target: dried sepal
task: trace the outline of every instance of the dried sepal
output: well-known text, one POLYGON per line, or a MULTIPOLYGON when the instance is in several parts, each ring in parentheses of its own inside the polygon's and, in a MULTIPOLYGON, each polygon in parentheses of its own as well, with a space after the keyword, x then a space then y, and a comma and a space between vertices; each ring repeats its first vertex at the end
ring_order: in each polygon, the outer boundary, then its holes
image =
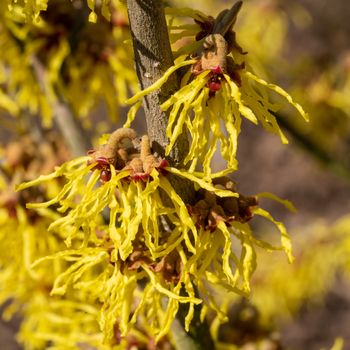
POLYGON ((196 225, 212 232, 214 232, 220 222, 224 222, 228 227, 233 220, 244 223, 250 220, 253 216, 252 209, 258 205, 257 198, 255 197, 247 197, 236 193, 235 183, 227 177, 213 179, 213 184, 215 188, 230 191, 232 191, 233 196, 227 197, 219 197, 213 192, 201 189, 197 193, 197 202, 192 206, 188 205, 188 210, 196 219, 196 225))

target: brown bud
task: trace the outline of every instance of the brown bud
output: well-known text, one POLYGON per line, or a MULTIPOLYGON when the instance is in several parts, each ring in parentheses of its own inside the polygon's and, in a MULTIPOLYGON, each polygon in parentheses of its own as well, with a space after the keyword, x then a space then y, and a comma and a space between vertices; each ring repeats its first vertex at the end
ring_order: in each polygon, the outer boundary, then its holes
POLYGON ((226 71, 226 57, 228 53, 228 47, 226 41, 222 35, 218 34, 213 34, 208 36, 205 40, 203 44, 204 50, 202 54, 201 61, 201 65, 203 70, 212 69, 216 67, 221 67, 222 71, 226 71))
POLYGON ((143 160, 143 168, 144 172, 148 174, 157 166, 159 162, 156 157, 152 155, 147 155, 143 160))
POLYGON ((143 163, 141 159, 139 158, 134 158, 128 163, 124 169, 129 169, 133 171, 135 173, 142 173, 143 171, 143 163))
POLYGON ((142 135, 141 142, 140 157, 143 161, 147 156, 151 155, 150 142, 148 135, 144 135, 143 137, 142 135))

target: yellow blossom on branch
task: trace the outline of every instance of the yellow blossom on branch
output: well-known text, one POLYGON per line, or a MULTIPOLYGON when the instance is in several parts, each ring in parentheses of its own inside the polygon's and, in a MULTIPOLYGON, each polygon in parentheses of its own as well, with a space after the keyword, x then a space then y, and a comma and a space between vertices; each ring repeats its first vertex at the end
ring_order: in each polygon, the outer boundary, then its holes
POLYGON ((116 130, 102 146, 89 152, 89 156, 75 159, 56 168, 55 172, 18 186, 18 190, 39 185, 63 176, 67 182, 58 194, 47 202, 27 204, 30 209, 43 210, 54 205, 63 216, 50 223, 49 230, 53 234, 58 231, 68 248, 38 259, 31 267, 35 272, 44 262, 57 261, 66 268, 56 275, 51 292, 55 296, 64 296, 72 290, 88 293, 103 304, 98 318, 105 343, 109 343, 114 337, 116 323, 122 336, 126 336, 139 319, 145 317, 151 321, 150 331, 158 342, 168 333, 181 303, 188 303, 189 307, 185 322, 187 331, 193 318, 195 305, 202 304, 216 311, 223 321, 226 317, 211 291, 211 286, 220 285, 228 291, 248 296, 250 278, 256 267, 256 246, 268 249, 284 250, 291 260, 291 248, 288 236, 283 225, 275 221, 270 214, 258 207, 257 197, 246 197, 237 193, 233 182, 227 178, 217 178, 210 182, 199 173, 191 173, 168 166, 166 162, 152 154, 148 137, 138 138, 134 130, 125 128, 116 130), (247 222, 255 215, 262 216, 275 223, 281 232, 281 246, 275 247, 254 237, 247 222), (172 175, 189 179, 198 189, 196 203, 185 203, 170 184, 172 175), (140 280, 144 286, 144 290, 140 292, 140 280), (195 292, 196 288, 200 293, 199 297, 195 292))
MULTIPOLYGON (((267 82, 246 69, 244 61, 238 62, 237 52, 244 57, 244 53, 235 40, 235 34, 231 29, 224 35, 216 33, 210 34, 215 28, 215 21, 196 14, 195 19, 204 30, 199 34, 202 39, 195 44, 186 44, 185 49, 186 55, 179 56, 174 66, 167 71, 162 78, 146 89, 140 92, 128 100, 129 105, 135 103, 144 96, 160 88, 171 74, 187 65, 193 66, 182 77, 181 88, 161 105, 162 110, 169 111, 169 120, 166 133, 169 139, 169 143, 166 149, 166 155, 170 152, 180 134, 187 131, 191 137, 191 143, 190 150, 185 160, 185 164, 190 163, 190 171, 194 171, 196 167, 200 162, 207 177, 211 175, 211 161, 219 143, 220 153, 227 162, 227 167, 232 171, 237 169, 236 153, 237 149, 237 141, 240 131, 242 116, 255 124, 260 122, 266 130, 279 135, 283 143, 287 143, 287 139, 278 125, 274 114, 283 106, 279 100, 275 101, 277 97, 285 99, 289 104, 293 106, 304 119, 308 121, 308 116, 299 104, 295 102, 287 92, 278 86, 267 82), (274 99, 270 95, 270 91, 275 93, 274 99), (189 53, 194 60, 189 58, 189 53)), ((135 113, 128 119, 127 125, 129 126, 135 113)))

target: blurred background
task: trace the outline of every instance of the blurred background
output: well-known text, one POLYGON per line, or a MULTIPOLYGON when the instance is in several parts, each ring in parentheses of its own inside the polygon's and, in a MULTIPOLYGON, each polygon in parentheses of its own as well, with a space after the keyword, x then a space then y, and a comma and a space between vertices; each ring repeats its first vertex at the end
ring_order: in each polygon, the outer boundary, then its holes
MULTIPOLYGON (((282 253, 267 254, 262 252, 258 259, 258 268, 253 278, 252 297, 248 302, 232 297, 231 303, 232 321, 220 330, 222 341, 232 340, 242 349, 265 349, 312 350, 331 349, 337 338, 344 340, 343 349, 350 349, 350 93, 350 6, 347 0, 293 0, 245 0, 235 27, 238 42, 247 53, 247 60, 259 76, 284 88, 299 102, 310 115, 310 123, 306 124, 297 118, 292 110, 283 110, 276 116, 289 140, 289 145, 283 145, 277 136, 269 134, 261 127, 244 121, 238 147, 239 169, 233 176, 241 193, 251 195, 261 192, 270 192, 293 202, 297 209, 297 213, 290 213, 277 203, 265 199, 262 203, 277 219, 284 222, 293 238, 295 262, 290 266, 282 253)), ((128 94, 137 90, 130 53, 122 44, 126 38, 127 17, 122 10, 108 22, 100 18, 96 24, 84 24, 90 12, 83 1, 75 1, 67 7, 66 2, 50 0, 52 6, 43 16, 47 23, 46 27, 28 24, 12 27, 8 19, 0 24, 0 80, 1 164, 10 163, 17 180, 23 180, 35 173, 43 173, 81 150, 69 144, 65 145, 61 135, 62 127, 72 120, 68 116, 74 114, 75 127, 88 135, 94 145, 99 135, 112 131, 125 121, 127 109, 122 104, 128 94), (18 163, 37 157, 39 163, 17 171, 18 163), (37 148, 42 136, 50 140, 51 150, 47 151, 37 148), (8 98, 14 91, 20 92, 13 101, 8 98), (19 145, 26 145, 26 152, 18 151, 19 145), (28 128, 35 139, 28 140, 28 128), (48 75, 41 71, 46 67, 50 67, 48 75)), ((221 10, 232 5, 232 1, 196 1, 174 0, 167 3, 179 7, 192 7, 214 16, 221 10)), ((22 349, 14 340, 19 321, 15 319, 0 322, 0 348, 6 350, 22 349)), ((273 228, 257 221, 253 223, 259 235, 274 235, 273 228)), ((214 168, 221 169, 223 165, 218 158, 214 168)), ((5 18, 5 6, 1 5, 1 19, 5 18)), ((8 205, 8 198, 3 193, 0 199, 8 205)), ((141 122, 137 127, 142 132, 143 126, 141 122)), ((7 186, 15 180, 6 180, 7 186)))

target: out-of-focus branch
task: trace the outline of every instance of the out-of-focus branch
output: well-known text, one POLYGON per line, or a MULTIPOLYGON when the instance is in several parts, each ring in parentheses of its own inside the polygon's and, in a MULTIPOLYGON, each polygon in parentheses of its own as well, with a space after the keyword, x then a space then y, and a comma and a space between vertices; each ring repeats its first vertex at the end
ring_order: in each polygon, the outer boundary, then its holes
POLYGON ((270 111, 276 118, 280 126, 284 129, 295 139, 297 143, 316 159, 333 172, 337 175, 344 178, 349 181, 350 179, 350 165, 340 159, 339 159, 317 145, 311 138, 306 136, 299 131, 287 118, 282 115, 270 111))
MULTIPOLYGON (((64 98, 57 93, 57 99, 52 106, 53 110, 54 119, 63 137, 73 156, 81 156, 86 154, 87 150, 92 148, 90 139, 81 124, 78 120, 73 114, 67 103, 62 99, 64 98)), ((43 91, 47 89, 43 80, 45 69, 37 58, 33 56, 32 61, 33 69, 37 79, 43 91)))
POLYGON ((74 116, 71 110, 65 102, 59 101, 54 104, 54 117, 57 124, 67 144, 71 151, 73 156, 81 156, 86 154, 87 150, 92 148, 91 142, 85 131, 82 127, 78 120, 74 116))

